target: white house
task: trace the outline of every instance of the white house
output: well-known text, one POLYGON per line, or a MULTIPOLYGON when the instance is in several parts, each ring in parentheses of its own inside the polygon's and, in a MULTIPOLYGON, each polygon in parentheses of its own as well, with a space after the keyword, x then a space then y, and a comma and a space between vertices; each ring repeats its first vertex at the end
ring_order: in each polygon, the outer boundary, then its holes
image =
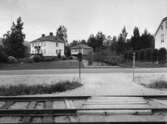
POLYGON ((158 49, 163 47, 167 49, 167 17, 163 18, 157 30, 156 31, 155 36, 154 34, 155 42, 155 48, 158 49))
POLYGON ((93 52, 93 48, 90 47, 84 44, 81 44, 71 47, 71 54, 74 55, 78 55, 78 53, 82 53, 82 55, 88 55, 92 53, 93 52))
POLYGON ((52 32, 50 34, 46 36, 43 33, 41 37, 35 40, 30 43, 30 53, 32 54, 36 54, 38 53, 43 55, 44 56, 57 56, 59 55, 64 56, 64 48, 65 42, 56 38, 56 36, 54 36, 52 32))

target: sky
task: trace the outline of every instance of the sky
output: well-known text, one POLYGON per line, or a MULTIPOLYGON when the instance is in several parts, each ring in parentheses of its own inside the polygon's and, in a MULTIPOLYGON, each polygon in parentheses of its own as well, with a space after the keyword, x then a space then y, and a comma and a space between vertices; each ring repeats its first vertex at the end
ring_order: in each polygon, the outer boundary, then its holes
POLYGON ((24 23, 24 28, 23 30, 26 35, 26 40, 31 41, 41 36, 41 34, 49 34, 49 32, 53 32, 55 35, 57 29, 60 25, 64 25, 67 29, 68 41, 70 42, 73 40, 80 40, 84 39, 87 40, 90 34, 95 34, 99 31, 103 32, 104 34, 114 36, 118 36, 124 26, 126 27, 128 34, 128 38, 132 35, 134 27, 138 25, 140 32, 143 32, 146 28, 150 33, 154 34, 160 23, 163 18, 167 16, 167 0, 0 0, 0 38, 11 28, 12 22, 16 20, 20 15, 24 23))

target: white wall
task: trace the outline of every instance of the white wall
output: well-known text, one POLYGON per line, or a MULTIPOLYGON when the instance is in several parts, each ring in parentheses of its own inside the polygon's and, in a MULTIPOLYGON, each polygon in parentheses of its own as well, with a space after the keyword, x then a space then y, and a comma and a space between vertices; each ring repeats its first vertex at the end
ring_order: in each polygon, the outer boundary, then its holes
POLYGON ((82 50, 78 49, 71 49, 71 54, 74 55, 78 55, 78 53, 82 50))
POLYGON ((87 55, 91 54, 92 50, 93 49, 83 49, 82 47, 81 51, 80 49, 72 49, 71 52, 72 55, 76 55, 80 52, 83 54, 81 55, 87 55))
POLYGON ((41 46, 41 50, 40 53, 42 53, 44 57, 45 56, 57 56, 61 49, 61 56, 64 56, 64 43, 59 43, 59 41, 57 46, 56 43, 57 42, 46 41, 44 42, 35 42, 31 43, 31 48, 30 52, 31 54, 35 54, 36 52, 34 51, 36 51, 34 47, 35 46, 39 46, 37 45, 41 46), (57 54, 56 52, 57 49, 57 54))
POLYGON ((167 49, 167 31, 166 24, 167 20, 162 23, 163 27, 163 31, 160 26, 160 29, 159 27, 157 34, 155 36, 155 48, 158 49, 162 48, 163 47, 167 49), (163 34, 164 36, 164 42, 161 42, 162 36, 163 34))

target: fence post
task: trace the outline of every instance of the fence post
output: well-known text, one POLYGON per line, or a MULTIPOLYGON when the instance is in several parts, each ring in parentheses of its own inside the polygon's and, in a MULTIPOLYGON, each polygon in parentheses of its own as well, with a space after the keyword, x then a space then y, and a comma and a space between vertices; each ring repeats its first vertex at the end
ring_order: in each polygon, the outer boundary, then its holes
POLYGON ((132 65, 133 71, 133 81, 135 81, 135 52, 133 52, 133 67, 132 65))

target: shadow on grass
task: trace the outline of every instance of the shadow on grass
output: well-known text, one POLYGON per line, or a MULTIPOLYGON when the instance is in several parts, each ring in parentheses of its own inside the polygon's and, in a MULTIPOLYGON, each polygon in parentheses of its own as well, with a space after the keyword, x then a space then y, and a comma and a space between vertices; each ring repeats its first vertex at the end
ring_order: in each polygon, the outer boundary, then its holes
POLYGON ((79 87, 83 85, 77 81, 62 81, 54 84, 45 84, 29 85, 21 84, 17 85, 1 86, 0 89, 0 95, 3 96, 10 96, 25 95, 42 94, 49 94, 58 92, 62 92, 67 90, 71 90, 79 87))

